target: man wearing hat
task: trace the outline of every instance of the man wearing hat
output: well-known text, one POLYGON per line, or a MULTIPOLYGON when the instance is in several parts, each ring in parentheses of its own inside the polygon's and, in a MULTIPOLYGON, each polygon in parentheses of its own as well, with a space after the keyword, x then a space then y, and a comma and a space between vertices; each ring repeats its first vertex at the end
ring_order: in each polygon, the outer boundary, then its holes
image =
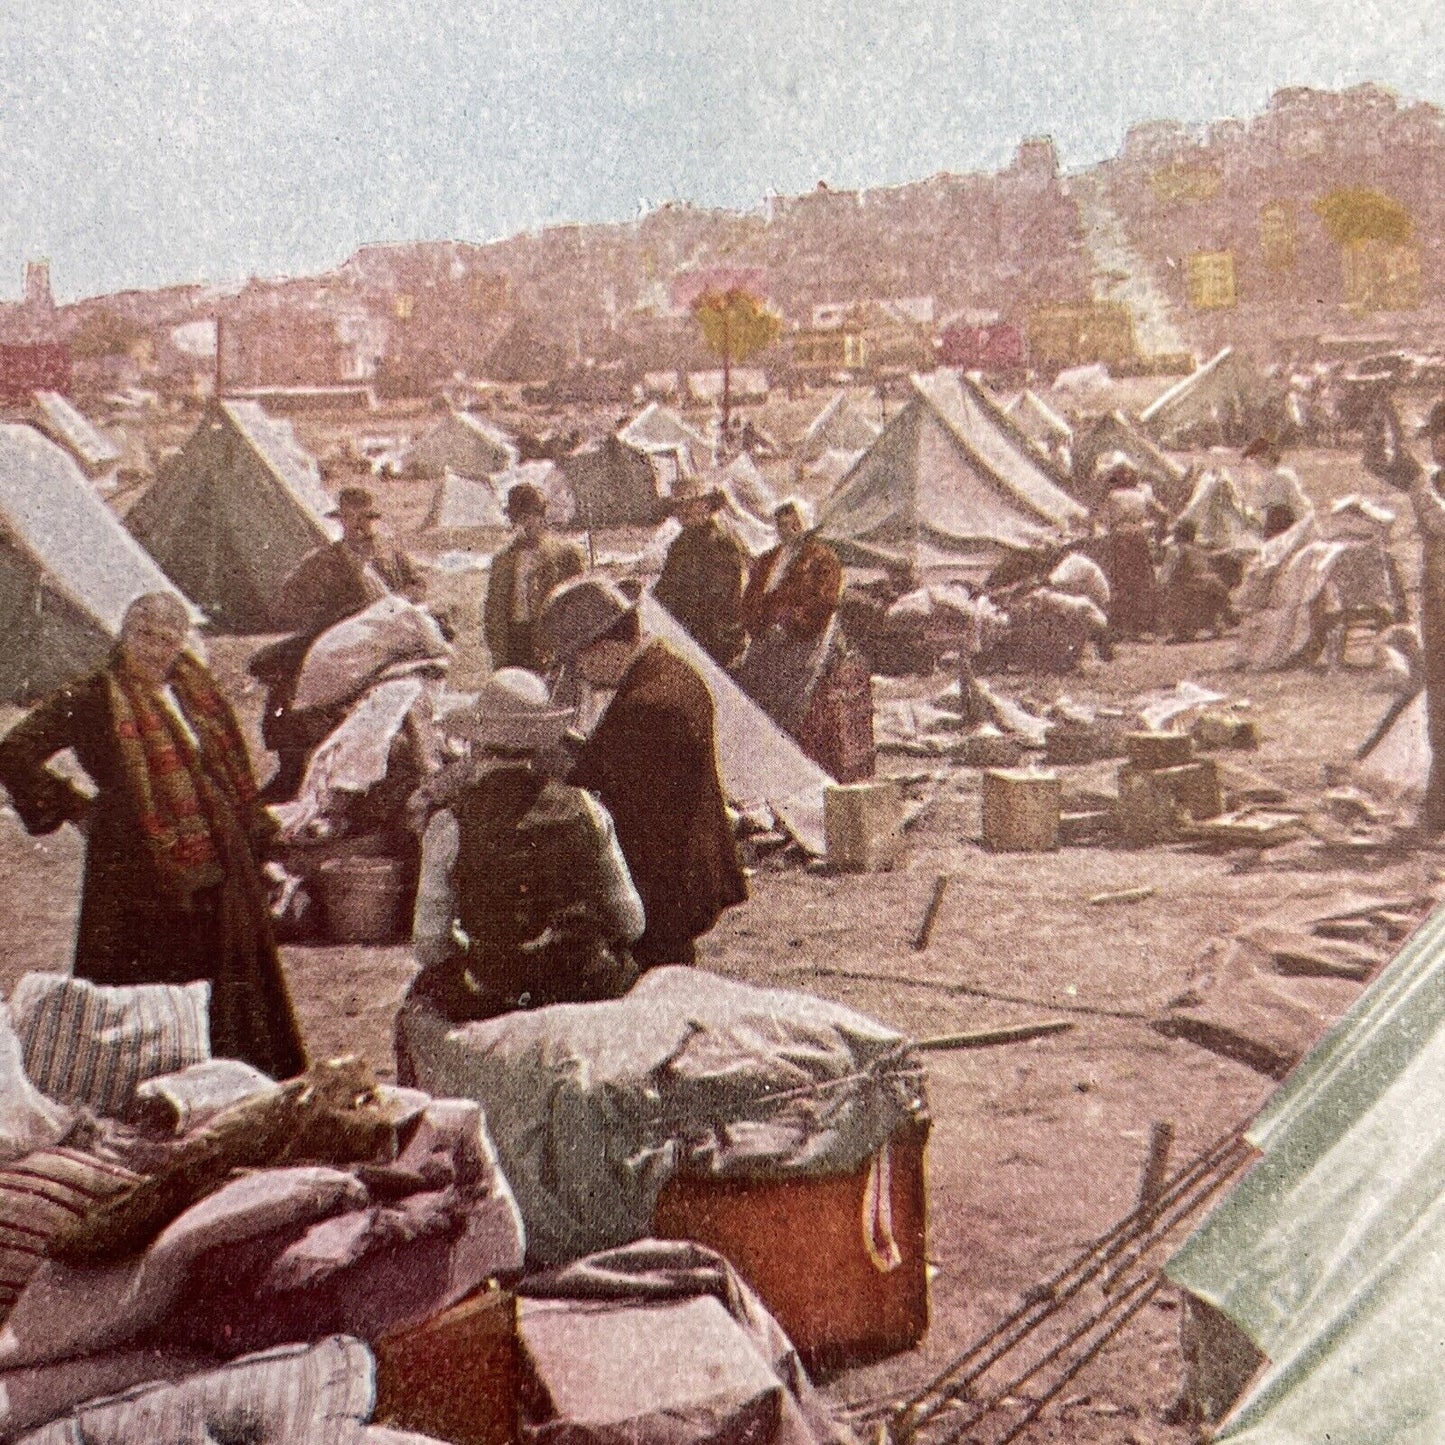
POLYGON ((517 1008, 619 997, 638 977, 628 948, 643 932, 644 914, 606 809, 589 793, 551 778, 545 760, 556 757, 574 710, 553 707, 543 678, 525 670, 506 667, 487 679, 476 702, 442 719, 443 729, 470 744, 470 756, 430 798, 441 805, 426 824, 412 944, 422 969, 407 1002, 427 1005, 450 1022, 489 1017, 517 1008))
POLYGON ((696 477, 684 476, 676 483, 671 508, 682 527, 671 546, 652 594, 723 668, 729 668, 741 654, 745 639, 741 601, 748 561, 742 545, 720 524, 717 514, 727 500, 719 487, 706 488, 696 477))
POLYGON ((1368 419, 1365 430, 1363 464, 1372 474, 1409 494, 1421 540, 1420 630, 1431 764, 1421 821, 1422 829, 1431 834, 1445 833, 1445 497, 1442 493, 1442 479, 1445 475, 1445 397, 1434 402, 1416 436, 1428 441, 1432 465, 1424 468, 1403 443, 1401 423, 1391 401, 1382 401, 1368 419))
POLYGON ((508 493, 506 504, 508 518, 519 531, 514 540, 493 558, 483 612, 483 633, 494 667, 540 668, 543 662, 536 645, 536 628, 548 595, 561 583, 581 575, 586 568, 583 553, 575 543, 550 535, 546 517, 546 498, 540 489, 529 483, 517 483, 508 493))
POLYGON ((747 897, 717 763, 714 700, 699 672, 663 642, 645 633, 635 605, 608 578, 588 577, 565 584, 549 600, 543 618, 544 644, 591 688, 614 691, 608 706, 577 757, 568 781, 593 792, 612 813, 621 847, 646 913, 646 930, 632 952, 641 968, 694 962, 696 939, 709 931, 725 909, 747 897))
POLYGON ((419 602, 424 592, 423 578, 407 555, 379 539, 374 526, 380 517, 371 489, 355 483, 341 486, 331 518, 339 520, 342 537, 309 553, 283 582, 273 609, 275 627, 289 636, 256 652, 248 670, 268 688, 261 728, 266 745, 278 753, 279 767, 262 794, 267 801, 288 801, 299 789, 311 750, 324 738, 336 721, 330 714, 301 720, 292 715, 290 705, 304 659, 313 641, 324 631, 393 592, 419 602))
POLYGON ((283 583, 274 609, 277 627, 313 638, 336 623, 362 610, 390 592, 420 601, 423 589, 422 577, 406 555, 381 541, 374 527, 380 516, 372 492, 366 486, 351 484, 340 488, 335 509, 328 515, 341 523, 341 539, 308 553, 283 583))

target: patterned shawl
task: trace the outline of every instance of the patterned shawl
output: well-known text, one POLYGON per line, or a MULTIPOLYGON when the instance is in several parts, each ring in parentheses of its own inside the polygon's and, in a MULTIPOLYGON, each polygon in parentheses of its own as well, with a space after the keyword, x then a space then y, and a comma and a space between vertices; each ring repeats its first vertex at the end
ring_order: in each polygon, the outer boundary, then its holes
POLYGON ((125 782, 135 802, 146 844, 167 887, 185 902, 197 891, 223 882, 226 822, 243 818, 257 791, 245 744, 230 708, 204 666, 183 653, 172 671, 170 683, 196 736, 196 747, 159 696, 117 664, 105 672, 125 782))

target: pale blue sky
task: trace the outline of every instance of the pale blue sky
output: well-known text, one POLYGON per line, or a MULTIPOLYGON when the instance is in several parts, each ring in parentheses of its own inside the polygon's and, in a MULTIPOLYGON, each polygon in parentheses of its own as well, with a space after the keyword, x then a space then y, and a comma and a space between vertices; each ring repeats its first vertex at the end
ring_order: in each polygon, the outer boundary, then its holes
POLYGON ((538 0, 530 6, 387 0, 0 0, 0 296, 18 296, 24 258, 48 254, 62 299, 131 286, 307 272, 335 265, 365 241, 444 238, 485 240, 555 221, 625 219, 668 199, 747 208, 771 192, 889 184, 948 170, 997 169, 1024 134, 1053 134, 1069 167, 1116 152, 1129 123, 1163 115, 1192 121, 1255 112, 1280 85, 1342 86, 1375 79, 1410 99, 1445 100, 1445 5, 1393 0, 823 0, 803 5, 777 0, 538 0))

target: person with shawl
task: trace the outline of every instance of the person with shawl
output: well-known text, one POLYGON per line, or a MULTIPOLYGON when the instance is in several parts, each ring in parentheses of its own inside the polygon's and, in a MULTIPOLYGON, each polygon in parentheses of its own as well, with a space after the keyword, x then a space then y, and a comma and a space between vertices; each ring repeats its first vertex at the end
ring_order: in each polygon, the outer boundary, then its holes
POLYGON ((300 1073, 307 1061, 273 935, 257 850, 269 831, 245 743, 233 713, 205 665, 185 648, 191 622, 186 604, 174 593, 151 593, 134 600, 124 614, 118 643, 106 665, 43 700, 0 741, 0 780, 30 834, 49 834, 68 821, 86 838, 86 861, 73 967, 76 976, 105 986, 209 981, 212 1054, 247 1061, 279 1080, 300 1073), (72 750, 95 790, 93 798, 46 765, 66 748, 72 750))

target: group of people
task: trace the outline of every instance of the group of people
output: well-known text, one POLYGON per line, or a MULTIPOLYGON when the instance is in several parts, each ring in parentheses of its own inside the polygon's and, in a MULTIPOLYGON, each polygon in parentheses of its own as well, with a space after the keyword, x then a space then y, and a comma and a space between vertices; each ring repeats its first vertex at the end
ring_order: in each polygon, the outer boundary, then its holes
MULTIPOLYGON (((619 996, 647 967, 694 962, 696 941, 747 894, 717 761, 713 696, 694 666, 644 627, 637 600, 601 575, 585 575, 580 550, 546 532, 544 498, 522 485, 510 497, 519 537, 496 558, 483 618, 497 667, 475 701, 443 721, 446 731, 470 744, 465 756, 425 782, 408 810, 422 841, 414 930, 420 972, 411 997, 454 1020, 545 1003, 619 996), (559 671, 608 700, 587 738, 570 733, 577 709, 556 703, 559 671)), ((289 634, 252 661, 268 688, 262 727, 279 756, 278 776, 259 789, 241 729, 193 637, 190 607, 174 592, 149 593, 130 604, 106 664, 38 704, 0 743, 0 781, 32 834, 71 824, 86 837, 86 862, 73 971, 97 984, 209 982, 213 1050, 284 1079, 305 1067, 305 1048, 275 942, 263 865, 276 833, 266 800, 293 794, 322 724, 291 707, 301 663, 319 633, 391 592, 419 594, 417 569, 375 536, 376 507, 369 489, 348 484, 337 498, 342 537, 308 555, 281 590, 277 611, 289 634), (84 790, 50 764, 69 748, 94 788, 84 790)))
POLYGON ((774 511, 778 543, 754 560, 721 519, 727 503, 725 492, 689 477, 680 480, 672 501, 680 526, 653 590, 653 596, 800 748, 837 781, 853 781, 871 769, 871 696, 867 692, 868 670, 852 656, 838 619, 844 576, 837 554, 813 533, 811 507, 800 498, 787 498, 774 511), (854 735, 860 731, 850 713, 866 711, 868 742, 859 748, 854 735), (858 677, 865 683, 854 701, 858 677))

